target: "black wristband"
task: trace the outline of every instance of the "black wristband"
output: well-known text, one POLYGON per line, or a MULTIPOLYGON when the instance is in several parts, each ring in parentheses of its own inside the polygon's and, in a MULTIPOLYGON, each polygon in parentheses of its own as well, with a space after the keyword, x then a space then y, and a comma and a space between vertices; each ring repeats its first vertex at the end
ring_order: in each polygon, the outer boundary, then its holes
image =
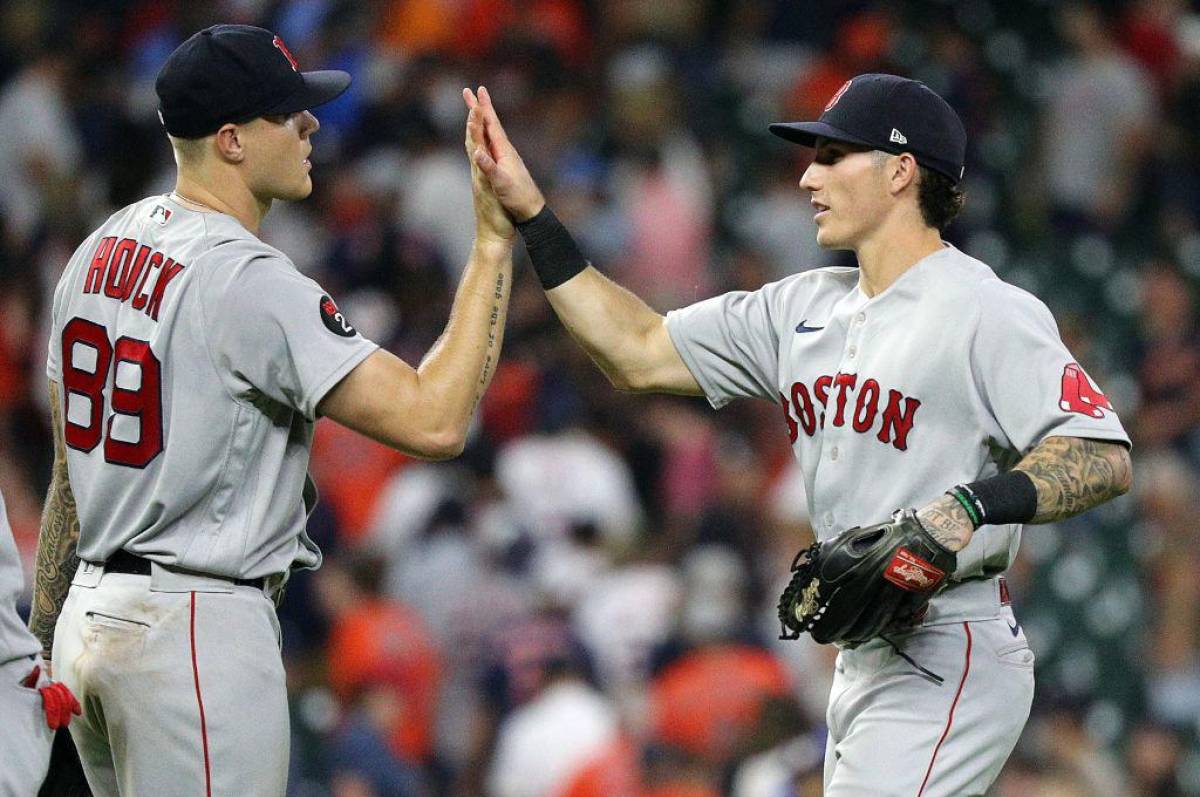
POLYGON ((996 525, 1028 522, 1035 516, 1037 508, 1037 491, 1032 479, 1023 471, 1014 470, 968 484, 958 485, 947 492, 962 504, 976 527, 986 524, 996 525))
POLYGON ((569 232, 546 204, 540 212, 530 219, 514 224, 524 239, 531 262, 544 289, 549 290, 567 281, 587 268, 588 264, 569 232))

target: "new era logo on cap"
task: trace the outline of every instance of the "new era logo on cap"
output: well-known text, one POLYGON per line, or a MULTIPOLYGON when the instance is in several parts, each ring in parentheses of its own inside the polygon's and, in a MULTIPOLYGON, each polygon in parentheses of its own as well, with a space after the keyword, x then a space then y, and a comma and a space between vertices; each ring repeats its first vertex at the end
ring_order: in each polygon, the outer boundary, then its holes
POLYGON ((899 144, 907 144, 908 140, 900 131, 895 128, 892 128, 889 139, 891 142, 899 144))

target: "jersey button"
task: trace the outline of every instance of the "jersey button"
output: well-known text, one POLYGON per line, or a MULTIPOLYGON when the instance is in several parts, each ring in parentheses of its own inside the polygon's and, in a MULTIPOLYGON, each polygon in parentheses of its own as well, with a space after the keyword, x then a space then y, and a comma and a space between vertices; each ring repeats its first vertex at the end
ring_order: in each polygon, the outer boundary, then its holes
POLYGON ((838 446, 833 446, 830 453, 831 460, 837 461, 838 457, 838 446))
POLYGON ((833 522, 833 517, 831 513, 827 513, 824 517, 824 523, 827 528, 832 528, 833 522))
POLYGON ((856 316, 855 320, 859 325, 865 323, 866 317, 864 312, 859 312, 856 316))
POLYGON ((848 357, 852 360, 856 355, 857 350, 855 345, 851 345, 848 350, 848 357))

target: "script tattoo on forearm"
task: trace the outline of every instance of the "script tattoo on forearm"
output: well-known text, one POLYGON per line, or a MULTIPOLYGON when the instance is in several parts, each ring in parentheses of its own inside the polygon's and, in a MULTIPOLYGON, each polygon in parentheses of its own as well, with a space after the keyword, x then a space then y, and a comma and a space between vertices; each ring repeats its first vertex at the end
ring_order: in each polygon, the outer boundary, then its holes
POLYGON ((51 390, 51 412, 56 442, 56 455, 51 483, 42 517, 36 561, 33 600, 29 623, 30 630, 39 639, 46 654, 50 652, 57 620, 79 562, 76 552, 80 529, 75 500, 69 484, 65 451, 61 441, 62 420, 57 391, 51 390))
POLYGON ((919 511, 917 516, 924 528, 941 544, 950 550, 957 552, 967 545, 973 533, 973 526, 963 507, 952 496, 944 495, 919 511))
POLYGON ((505 275, 501 272, 497 277, 493 298, 497 301, 492 307, 489 321, 487 351, 482 367, 475 398, 476 404, 480 400, 489 383, 496 360, 496 349, 499 337, 499 321, 501 314, 501 302, 504 296, 505 282, 505 275))
POLYGON ((1032 450, 1016 467, 1031 477, 1037 491, 1037 510, 1032 522, 1036 524, 1058 521, 1081 513, 1122 494, 1130 488, 1132 475, 1128 451, 1121 444, 1073 437, 1049 437, 1032 450))

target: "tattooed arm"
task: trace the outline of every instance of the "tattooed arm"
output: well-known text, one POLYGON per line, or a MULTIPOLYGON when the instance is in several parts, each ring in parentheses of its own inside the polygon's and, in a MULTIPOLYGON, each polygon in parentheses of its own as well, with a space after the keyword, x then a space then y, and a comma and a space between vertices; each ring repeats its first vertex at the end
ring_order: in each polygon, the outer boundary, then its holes
POLYGON ((75 501, 68 478, 63 420, 57 383, 50 381, 50 403, 55 449, 52 477, 42 517, 36 561, 32 608, 29 623, 30 630, 42 643, 44 660, 49 663, 55 626, 79 560, 76 551, 80 530, 75 501))
POLYGON ((1031 523, 1048 523, 1074 516, 1127 492, 1132 484, 1132 467, 1128 449, 1120 443, 1072 437, 1048 437, 1015 466, 1031 478, 1037 490, 1037 511, 1031 523))
MULTIPOLYGON (((1034 484, 1037 494, 1037 509, 1031 523, 1036 524, 1055 522, 1081 513, 1127 492, 1132 484, 1132 468, 1128 449, 1120 443, 1073 437, 1053 436, 1045 439, 1020 461, 1015 468, 1027 474, 1034 484)), ((972 537, 972 525, 963 507, 951 496, 943 495, 918 512, 918 517, 934 537, 952 550, 962 550, 972 537)))

